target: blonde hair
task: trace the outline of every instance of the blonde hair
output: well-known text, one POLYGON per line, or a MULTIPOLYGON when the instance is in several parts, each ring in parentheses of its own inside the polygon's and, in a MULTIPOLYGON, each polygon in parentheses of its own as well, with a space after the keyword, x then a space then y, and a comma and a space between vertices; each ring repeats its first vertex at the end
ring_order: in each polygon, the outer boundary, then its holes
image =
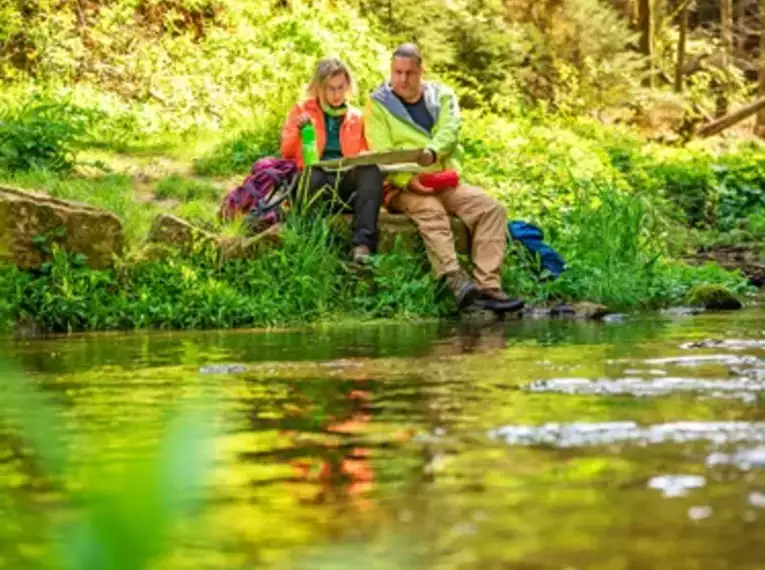
POLYGON ((307 88, 308 95, 313 98, 320 98, 322 94, 322 90, 329 79, 337 75, 341 74, 345 75, 349 85, 349 91, 353 92, 355 89, 355 84, 350 70, 347 65, 338 58, 334 57, 321 58, 317 63, 313 77, 307 88))

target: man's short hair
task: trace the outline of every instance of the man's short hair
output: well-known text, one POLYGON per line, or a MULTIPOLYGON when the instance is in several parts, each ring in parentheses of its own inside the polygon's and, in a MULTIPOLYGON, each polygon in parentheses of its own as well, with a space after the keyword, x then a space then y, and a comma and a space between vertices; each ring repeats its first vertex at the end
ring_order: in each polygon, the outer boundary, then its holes
POLYGON ((415 44, 411 43, 405 43, 398 46, 393 53, 392 59, 399 58, 406 58, 415 60, 417 62, 418 66, 422 64, 422 57, 420 52, 418 48, 415 44))

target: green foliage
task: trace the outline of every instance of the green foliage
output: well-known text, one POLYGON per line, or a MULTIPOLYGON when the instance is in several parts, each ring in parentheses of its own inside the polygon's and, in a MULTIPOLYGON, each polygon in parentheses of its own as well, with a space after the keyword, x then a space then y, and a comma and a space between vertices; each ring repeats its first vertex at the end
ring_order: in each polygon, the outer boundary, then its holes
POLYGON ((0 76, 13 77, 17 89, 28 94, 42 91, 67 91, 77 104, 103 113, 94 141, 113 148, 126 148, 139 142, 150 145, 159 137, 244 128, 262 133, 273 133, 310 78, 316 59, 327 53, 340 53, 353 65, 363 94, 379 81, 383 50, 377 41, 358 42, 358 37, 369 37, 368 27, 352 8, 329 11, 318 5, 297 6, 287 12, 265 2, 243 2, 235 0, 212 2, 97 1, 78 14, 76 5, 71 3, 56 7, 41 2, 24 14, 26 28, 18 35, 20 44, 5 44, 0 51, 0 76))
POLYGON ((218 232, 222 230, 222 223, 217 214, 220 204, 214 202, 203 200, 192 200, 192 201, 180 204, 173 209, 174 214, 200 228, 212 232, 218 232))
POLYGON ((426 0, 416 4, 399 0, 361 0, 360 5, 389 37, 391 45, 403 41, 416 41, 421 47, 430 68, 451 78, 464 89, 466 107, 487 106, 503 112, 522 102, 533 107, 539 104, 565 112, 578 112, 604 106, 629 97, 639 76, 640 58, 625 49, 634 37, 627 25, 608 4, 597 0, 566 0, 558 2, 532 0, 492 1, 485 2, 426 0), (434 20, 431 14, 443 14, 434 20))
POLYGON ((465 155, 463 171, 468 180, 495 195, 507 206, 511 216, 521 218, 544 218, 554 224, 575 202, 577 188, 588 184, 614 185, 618 188, 627 188, 622 175, 611 163, 608 152, 598 142, 580 135, 567 123, 546 117, 544 121, 533 118, 510 121, 467 111, 464 139, 465 155))
POLYGON ((95 116, 92 112, 67 102, 61 103, 50 102, 41 97, 36 97, 16 108, 10 107, 4 108, 0 107, 0 168, 12 171, 35 169, 46 169, 58 171, 69 170, 74 165, 76 145, 84 139, 95 116))
MULTIPOLYGON (((56 535, 52 543, 57 545, 56 560, 66 570, 146 570, 155 559, 167 554, 180 524, 196 511, 204 498, 204 484, 212 472, 214 424, 211 420, 212 398, 184 402, 170 411, 167 429, 156 442, 147 447, 145 439, 139 448, 121 433, 121 460, 90 462, 83 468, 72 450, 93 448, 93 441, 84 441, 84 434, 72 432, 65 419, 69 414, 41 390, 34 388, 31 380, 4 366, 0 391, 0 421, 13 429, 12 433, 31 446, 38 469, 47 479, 47 484, 58 490, 62 503, 75 513, 62 519, 51 516, 49 510, 31 513, 38 528, 52 526, 56 535), (130 456, 137 448, 141 450, 140 461, 130 456), (77 484, 71 485, 70 477, 76 472, 79 477, 77 484)), ((145 436, 154 435, 141 432, 143 426, 135 425, 131 428, 145 436)), ((47 562, 39 567, 52 567, 47 562)))
POLYGON ((566 258, 567 270, 558 281, 539 284, 535 281, 533 267, 517 246, 502 277, 508 289, 536 301, 555 299, 570 301, 583 300, 603 303, 613 308, 657 307, 681 302, 690 288, 699 283, 718 283, 739 292, 748 290, 745 281, 739 276, 714 266, 695 268, 672 262, 667 258, 666 237, 662 218, 645 196, 627 194, 612 187, 596 187, 576 194, 574 205, 564 216, 560 224, 550 228, 549 240, 566 258))
POLYGON ((11 330, 16 319, 25 315, 21 307, 24 298, 24 294, 29 283, 33 278, 31 274, 21 271, 14 265, 0 263, 0 331, 6 331, 11 330))
POLYGON ((399 241, 390 254, 375 257, 370 275, 365 279, 350 282, 353 292, 352 297, 354 310, 381 318, 417 318, 446 316, 455 312, 454 304, 444 286, 433 277, 428 261, 423 251, 414 253, 403 248, 399 241))
POLYGON ((160 180, 156 183, 155 192, 156 199, 174 199, 183 202, 189 202, 195 200, 203 200, 216 201, 221 197, 222 191, 217 187, 209 183, 203 181, 183 178, 177 175, 171 175, 160 180))
POLYGON ((621 171, 631 186, 664 196, 674 207, 681 220, 694 227, 712 227, 725 231, 730 231, 749 215, 765 206, 765 155, 761 149, 743 149, 719 154, 701 149, 666 149, 655 147, 616 146, 609 149, 613 164, 621 171))
MULTIPOLYGON (((194 160, 194 169, 197 174, 205 176, 236 174, 246 174, 253 163, 261 157, 269 155, 278 155, 279 151, 278 144, 279 125, 274 121, 269 127, 259 131, 248 130, 239 133, 216 146, 205 155, 194 160)), ((283 119, 279 115, 278 120, 283 119)))
POLYGON ((719 193, 717 213, 718 219, 718 227, 723 230, 729 230, 736 226, 740 220, 753 213, 761 212, 765 206, 765 157, 764 153, 743 152, 735 155, 724 156, 713 165, 714 170, 719 186, 719 193))

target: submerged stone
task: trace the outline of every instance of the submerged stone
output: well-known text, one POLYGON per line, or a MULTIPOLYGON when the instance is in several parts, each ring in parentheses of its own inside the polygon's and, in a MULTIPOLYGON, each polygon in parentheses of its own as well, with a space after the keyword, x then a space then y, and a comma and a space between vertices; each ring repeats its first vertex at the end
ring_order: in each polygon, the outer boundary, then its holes
POLYGON ((621 313, 614 313, 605 315, 602 319, 604 323, 623 323, 626 319, 626 315, 621 313))
POLYGON ((758 447, 740 449, 729 454, 717 452, 710 455, 706 461, 707 466, 731 465, 743 470, 748 470, 754 468, 761 468, 765 467, 765 446, 756 446, 758 447))
POLYGON ((617 322, 623 318, 623 315, 611 314, 605 305, 588 302, 571 303, 563 303, 550 307, 527 307, 520 313, 524 318, 531 319, 562 318, 589 320, 608 320, 611 316, 611 322, 617 322))
POLYGON ((689 490, 705 487, 706 481, 704 477, 695 475, 666 475, 653 477, 648 483, 648 487, 652 489, 660 490, 665 497, 681 497, 687 495, 689 490))
POLYGON ((680 344, 681 349, 723 349, 736 350, 756 348, 765 349, 765 340, 757 339, 737 339, 715 340, 710 339, 708 340, 696 341, 680 344))
POLYGON ((708 506, 697 506, 691 507, 688 511, 688 517, 692 520, 702 520, 711 517, 713 513, 713 509, 708 506))
POLYGON ((744 392, 765 392, 765 381, 761 381, 747 378, 726 380, 707 380, 701 379, 664 377, 647 379, 637 378, 609 379, 565 378, 537 381, 528 385, 527 390, 531 392, 556 393, 583 395, 625 395, 641 397, 666 395, 674 393, 691 392, 703 393, 712 397, 725 397, 729 393, 738 394, 744 392))
POLYGON ((705 309, 702 307, 674 307, 672 308, 661 310, 661 314, 666 316, 677 317, 692 316, 704 313, 705 309))
POLYGON ((753 492, 749 494, 748 499, 749 504, 755 507, 761 508, 765 508, 765 493, 759 492, 753 492))
POLYGON ((239 364, 217 364, 215 365, 208 365, 200 367, 199 373, 204 374, 233 374, 247 372, 250 367, 239 364))
POLYGON ((597 446, 619 443, 633 443, 643 445, 667 443, 683 443, 704 441, 719 445, 743 442, 765 442, 765 422, 726 421, 716 422, 698 422, 689 421, 650 425, 642 427, 633 422, 573 423, 550 423, 537 426, 511 425, 489 431, 489 438, 503 441, 507 444, 524 446, 547 445, 563 448, 597 446))

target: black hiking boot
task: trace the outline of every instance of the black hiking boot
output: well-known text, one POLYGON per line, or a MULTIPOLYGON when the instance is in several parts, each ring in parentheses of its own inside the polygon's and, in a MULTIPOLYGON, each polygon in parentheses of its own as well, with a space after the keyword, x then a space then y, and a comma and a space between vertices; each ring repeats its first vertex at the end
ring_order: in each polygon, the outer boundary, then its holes
POLYGON ((480 291, 475 303, 481 307, 498 313, 515 312, 520 311, 526 303, 520 299, 511 298, 500 289, 488 289, 480 291))
POLYGON ((445 275, 446 282, 454 297, 459 310, 471 305, 475 302, 479 295, 480 291, 478 287, 472 279, 463 271, 459 270, 445 275))

